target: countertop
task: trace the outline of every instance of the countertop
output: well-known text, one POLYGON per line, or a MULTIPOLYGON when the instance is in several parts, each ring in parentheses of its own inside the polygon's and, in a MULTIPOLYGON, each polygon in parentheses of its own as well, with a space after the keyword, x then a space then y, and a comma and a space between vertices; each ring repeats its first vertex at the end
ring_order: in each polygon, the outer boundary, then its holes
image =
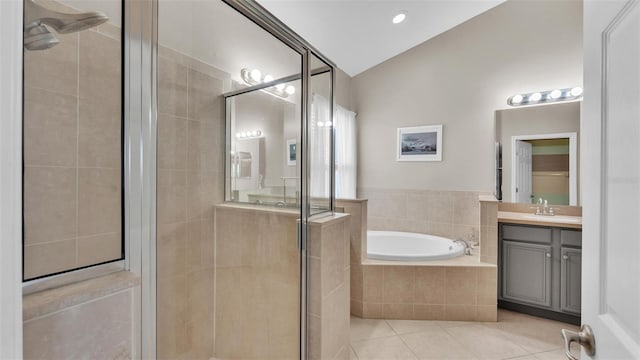
POLYGON ((507 223, 546 226, 582 229, 582 217, 578 216, 572 216, 560 215, 550 216, 536 215, 532 213, 509 212, 503 211, 498 211, 498 222, 507 223))

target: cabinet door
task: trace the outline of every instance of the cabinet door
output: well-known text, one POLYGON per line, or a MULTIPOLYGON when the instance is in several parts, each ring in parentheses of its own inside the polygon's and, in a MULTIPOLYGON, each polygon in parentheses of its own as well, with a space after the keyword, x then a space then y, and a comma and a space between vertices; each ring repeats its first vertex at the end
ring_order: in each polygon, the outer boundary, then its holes
POLYGON ((561 294, 560 298, 562 311, 580 314, 581 310, 581 251, 582 250, 562 247, 561 250, 561 255, 562 259, 561 264, 561 294))
POLYGON ((505 299, 540 306, 547 307, 551 307, 551 262, 552 250, 551 246, 507 241, 503 241, 502 246, 502 297, 505 299))

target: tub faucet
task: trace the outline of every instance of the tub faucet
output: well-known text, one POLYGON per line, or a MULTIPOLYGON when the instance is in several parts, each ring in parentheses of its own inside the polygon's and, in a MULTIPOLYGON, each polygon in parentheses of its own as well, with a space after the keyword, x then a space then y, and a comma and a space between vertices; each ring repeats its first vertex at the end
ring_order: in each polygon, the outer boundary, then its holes
POLYGON ((461 239, 456 239, 458 240, 454 240, 454 243, 461 243, 464 247, 464 254, 470 256, 472 255, 472 249, 473 244, 469 241, 461 239))

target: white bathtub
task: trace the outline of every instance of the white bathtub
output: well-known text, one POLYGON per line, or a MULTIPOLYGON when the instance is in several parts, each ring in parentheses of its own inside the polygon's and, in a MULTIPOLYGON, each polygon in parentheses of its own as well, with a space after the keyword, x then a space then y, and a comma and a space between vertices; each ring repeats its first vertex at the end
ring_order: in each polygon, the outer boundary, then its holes
POLYGON ((367 255, 369 259, 401 261, 423 261, 449 259, 463 255, 464 251, 464 246, 459 243, 455 243, 450 239, 437 236, 422 234, 403 232, 379 231, 367 231, 367 255))

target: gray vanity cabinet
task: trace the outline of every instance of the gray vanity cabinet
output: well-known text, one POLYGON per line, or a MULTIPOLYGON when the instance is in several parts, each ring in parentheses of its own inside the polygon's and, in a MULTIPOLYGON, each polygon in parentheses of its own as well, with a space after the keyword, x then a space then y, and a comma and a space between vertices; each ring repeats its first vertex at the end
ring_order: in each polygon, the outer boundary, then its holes
POLYGON ((551 306, 551 246, 510 241, 503 241, 502 246, 502 280, 503 298, 543 306, 551 306))
POLYGON ((499 257, 499 305, 504 308, 569 322, 578 323, 581 309, 581 231, 577 230, 550 227, 501 223, 499 227, 500 252, 499 257))
POLYGON ((562 247, 561 250, 561 292, 560 296, 561 308, 562 311, 580 314, 581 308, 581 250, 572 248, 562 247))

